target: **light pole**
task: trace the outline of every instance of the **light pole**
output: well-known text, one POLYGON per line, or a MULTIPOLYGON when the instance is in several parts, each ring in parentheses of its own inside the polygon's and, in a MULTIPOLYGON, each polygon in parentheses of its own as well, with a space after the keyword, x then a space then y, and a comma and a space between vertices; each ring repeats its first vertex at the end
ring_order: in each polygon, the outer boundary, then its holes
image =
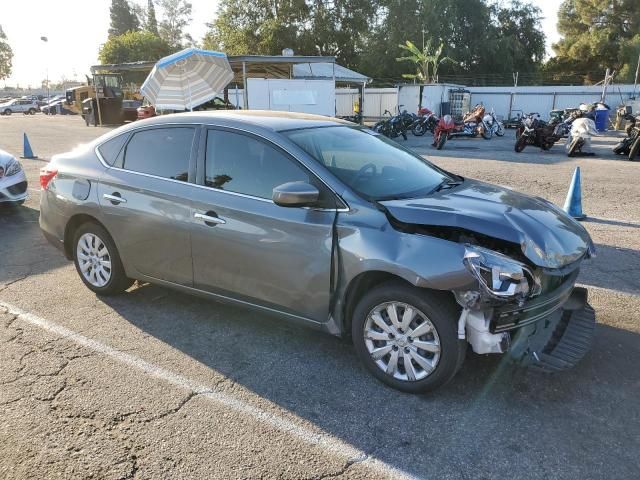
MULTIPOLYGON (((47 106, 50 102, 50 89, 49 85, 48 68, 48 60, 49 62, 48 55, 48 48, 46 54, 47 59, 45 63, 46 65, 46 74, 47 94, 47 106)), ((48 37, 44 36, 40 36, 40 40, 48 44, 48 37)))

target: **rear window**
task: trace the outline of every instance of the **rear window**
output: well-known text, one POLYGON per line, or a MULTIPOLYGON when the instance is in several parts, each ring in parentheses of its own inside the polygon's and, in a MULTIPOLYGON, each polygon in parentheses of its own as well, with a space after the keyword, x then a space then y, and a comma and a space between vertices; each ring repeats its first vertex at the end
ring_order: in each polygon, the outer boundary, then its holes
POLYGON ((108 165, 113 166, 128 137, 128 134, 123 134, 115 137, 105 142, 97 148, 103 159, 108 165))

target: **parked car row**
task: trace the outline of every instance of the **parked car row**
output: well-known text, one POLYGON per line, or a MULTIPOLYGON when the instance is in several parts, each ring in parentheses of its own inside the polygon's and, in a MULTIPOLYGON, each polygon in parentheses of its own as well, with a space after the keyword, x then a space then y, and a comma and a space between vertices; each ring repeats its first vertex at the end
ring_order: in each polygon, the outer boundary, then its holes
POLYGON ((40 109, 39 105, 35 101, 28 99, 14 99, 0 104, 0 115, 10 115, 14 113, 22 113, 26 114, 35 115, 40 109))

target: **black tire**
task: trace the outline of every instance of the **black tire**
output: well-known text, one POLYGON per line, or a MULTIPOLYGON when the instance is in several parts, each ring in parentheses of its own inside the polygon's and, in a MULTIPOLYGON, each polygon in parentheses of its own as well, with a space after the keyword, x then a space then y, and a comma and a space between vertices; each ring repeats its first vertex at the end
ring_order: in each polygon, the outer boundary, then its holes
POLYGON ((527 143, 527 139, 525 136, 521 135, 517 138, 514 148, 514 149, 516 153, 519 153, 523 151, 527 143))
POLYGON ((488 128, 485 125, 482 130, 482 136, 485 140, 489 140, 492 138, 493 134, 493 133, 492 129, 488 128))
POLYGON ((36 109, 32 108, 30 109, 29 109, 28 113, 31 115, 35 115, 36 113, 36 109))
POLYGON ((12 110, 7 108, 7 109, 4 110, 3 114, 9 116, 12 114, 12 110))
POLYGON ((504 136, 505 132, 505 130, 502 124, 499 123, 496 131, 495 134, 500 137, 504 136))
POLYGON ((411 131, 414 136, 421 136, 425 134, 427 130, 426 126, 424 123, 420 122, 413 126, 411 131))
POLYGON ((91 222, 83 223, 76 231, 73 240, 73 259, 78 274, 85 285, 91 290, 97 294, 107 296, 119 294, 123 292, 133 284, 133 280, 127 277, 114 242, 111 236, 101 225, 91 222), (82 235, 86 234, 87 232, 96 236, 104 243, 107 248, 111 263, 111 275, 109 280, 103 287, 98 287, 88 282, 81 271, 77 256, 77 249, 78 243, 82 235))
POLYGON ((355 309, 352 324, 353 341, 357 354, 368 370, 378 379, 392 388, 409 393, 421 393, 434 390, 451 380, 462 365, 466 351, 466 341, 458 339, 457 324, 460 313, 460 308, 448 293, 427 290, 415 287, 399 281, 391 281, 380 285, 369 291, 359 302, 355 309), (397 379, 383 371, 372 358, 367 348, 364 337, 364 330, 368 315, 377 306, 391 300, 407 304, 419 310, 430 320, 437 333, 440 343, 440 356, 434 370, 423 379, 413 381, 397 379))
POLYGON ((631 161, 637 161, 638 154, 640 151, 640 134, 635 140, 629 151, 628 159, 631 161))
POLYGON ((441 133, 438 140, 436 145, 436 149, 439 150, 443 149, 444 146, 447 140, 448 135, 445 133, 441 133))

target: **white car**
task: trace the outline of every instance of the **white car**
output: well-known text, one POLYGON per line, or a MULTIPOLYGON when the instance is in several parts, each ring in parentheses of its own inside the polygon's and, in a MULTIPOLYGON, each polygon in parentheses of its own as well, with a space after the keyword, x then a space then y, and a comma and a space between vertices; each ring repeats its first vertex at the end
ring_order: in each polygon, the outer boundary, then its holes
POLYGON ((28 196, 27 189, 27 178, 20 162, 12 155, 7 152, 0 149, 0 204, 5 203, 12 203, 20 205, 24 203, 28 196))
POLYGON ((0 114, 6 115, 10 115, 13 113, 21 113, 34 115, 38 110, 39 108, 36 102, 28 99, 15 99, 9 101, 5 103, 0 104, 0 114))

